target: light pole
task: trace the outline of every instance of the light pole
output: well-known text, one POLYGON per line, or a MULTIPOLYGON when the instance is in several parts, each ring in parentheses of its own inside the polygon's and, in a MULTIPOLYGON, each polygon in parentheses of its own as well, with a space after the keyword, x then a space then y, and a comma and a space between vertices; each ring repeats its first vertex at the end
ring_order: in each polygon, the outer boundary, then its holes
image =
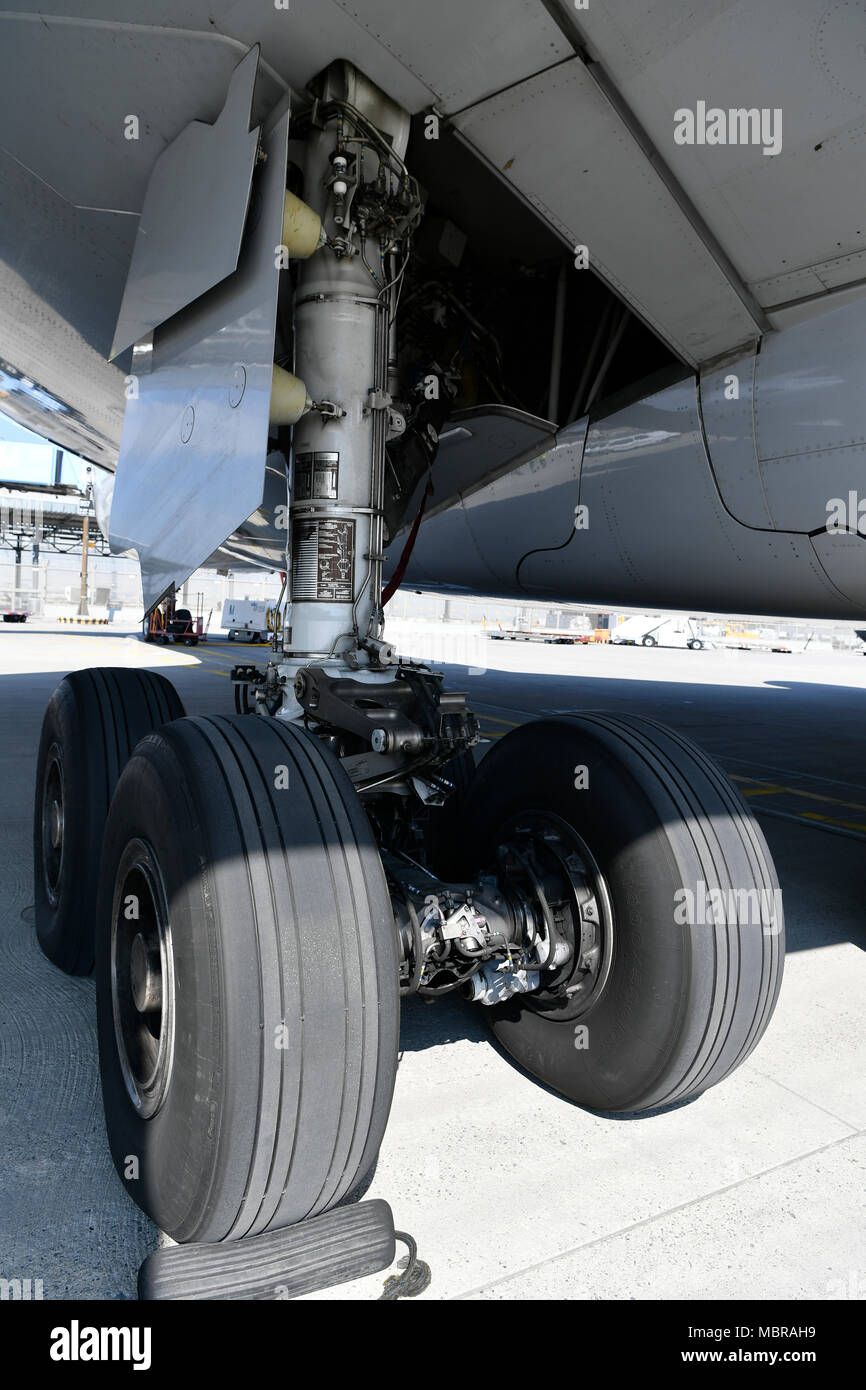
POLYGON ((79 504, 83 512, 82 525, 82 558, 80 575, 81 579, 81 585, 78 612, 78 616, 88 616, 89 612, 87 588, 87 578, 89 547, 89 511, 91 503, 91 485, 90 481, 91 469, 87 467, 87 481, 84 496, 79 504))

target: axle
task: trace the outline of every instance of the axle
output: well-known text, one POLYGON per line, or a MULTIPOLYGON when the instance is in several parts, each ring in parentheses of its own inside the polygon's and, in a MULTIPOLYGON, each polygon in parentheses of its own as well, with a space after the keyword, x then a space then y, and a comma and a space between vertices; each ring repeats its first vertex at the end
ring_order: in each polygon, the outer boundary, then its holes
POLYGON ((401 986, 403 993, 417 993, 429 999, 458 990, 471 1000, 487 1005, 502 1003, 513 994, 537 992, 550 1007, 574 1008, 585 1003, 603 981, 605 959, 610 956, 609 909, 604 883, 588 851, 568 828, 542 816, 515 826, 498 849, 496 861, 468 883, 445 883, 404 851, 394 850, 384 856, 401 953, 401 986))

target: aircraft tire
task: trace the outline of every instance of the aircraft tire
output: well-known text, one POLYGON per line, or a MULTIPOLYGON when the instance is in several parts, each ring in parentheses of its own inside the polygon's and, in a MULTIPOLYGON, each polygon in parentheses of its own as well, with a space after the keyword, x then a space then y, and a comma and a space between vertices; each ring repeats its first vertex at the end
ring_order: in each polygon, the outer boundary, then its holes
POLYGON ((463 879, 466 862, 466 846, 461 827, 462 811, 475 771, 476 764, 472 752, 466 749, 451 759, 436 771, 453 784, 453 789, 442 806, 431 806, 428 811, 426 834, 426 849, 429 866, 437 876, 446 881, 457 882, 463 879))
POLYGON ((101 845, 111 797, 120 774, 137 741, 152 729, 184 715, 184 707, 172 684, 159 673, 128 668, 97 668, 69 673, 55 689, 44 715, 37 762, 33 839, 36 932, 43 953, 66 973, 85 976, 93 970, 93 939, 101 845))
POLYGON ((234 717, 181 719, 140 742, 119 781, 106 828, 98 912, 96 977, 100 1058, 106 1126, 114 1162, 131 1198, 175 1241, 219 1241, 286 1227, 337 1205, 361 1184, 375 1163, 389 1111, 396 1070, 399 1010, 397 941, 388 887, 373 834, 356 792, 334 756, 309 734, 274 719, 234 717))
POLYGON ((692 1098, 724 1078, 750 1054, 768 1025, 780 988, 784 954, 784 925, 776 876, 762 832, 739 793, 703 751, 677 733, 645 718, 591 713, 570 719, 532 721, 502 738, 478 766, 464 808, 465 835, 471 833, 477 868, 491 862, 515 825, 537 818, 581 847, 577 853, 591 866, 601 925, 597 943, 601 954, 587 997, 581 998, 580 948, 573 957, 572 994, 557 998, 519 994, 484 1011, 499 1043, 527 1070, 578 1104, 604 1111, 644 1111, 692 1098))

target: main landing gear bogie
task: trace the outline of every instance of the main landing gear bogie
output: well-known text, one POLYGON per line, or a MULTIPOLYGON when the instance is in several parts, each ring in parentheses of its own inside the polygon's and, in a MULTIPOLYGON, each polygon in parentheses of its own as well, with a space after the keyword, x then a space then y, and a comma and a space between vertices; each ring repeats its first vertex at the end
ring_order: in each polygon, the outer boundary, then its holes
MULTIPOLYGON (((400 998, 457 996, 483 1010, 497 1039, 519 1064, 573 1102, 603 1110, 640 1111, 693 1097, 734 1070, 764 1033, 780 986, 783 939, 776 878, 759 827, 730 783, 694 744, 647 720, 599 714, 530 723, 507 734, 475 765, 480 729, 466 699, 425 664, 400 659, 385 636, 385 605, 399 583, 423 514, 411 502, 430 474, 460 387, 459 352, 446 367, 402 332, 414 293, 402 294, 425 197, 406 164, 411 116, 348 64, 336 61, 310 84, 311 104, 293 113, 292 168, 257 162, 255 217, 279 195, 292 292, 278 295, 275 345, 292 345, 292 374, 274 357, 267 440, 284 460, 287 516, 272 528, 285 559, 283 616, 266 662, 234 665, 235 717, 189 719, 167 680, 144 671, 78 672, 64 680, 49 704, 40 745, 34 825, 37 935, 48 957, 70 972, 96 968, 99 1050, 106 1124, 114 1162, 131 1196, 174 1240, 219 1242, 275 1231, 346 1202, 370 1177, 383 1138, 396 1072, 400 998), (385 555, 404 528, 404 556, 386 583, 385 555)), ((241 284, 272 281, 271 238, 245 235, 241 284)), ((168 597, 145 635, 194 641, 192 618, 168 597)), ((205 396, 225 400, 224 360, 202 340, 197 372, 205 396)), ((189 384, 163 360, 171 391, 189 384)), ((148 546, 150 581, 163 572, 148 546)))
POLYGON ((269 717, 187 718, 167 681, 141 672, 83 672, 65 679, 48 708, 41 750, 36 815, 38 932, 48 955, 69 970, 86 968, 95 944, 100 1059, 107 1128, 116 1165, 132 1197, 176 1240, 219 1240, 264 1232, 330 1209, 362 1184, 374 1165, 385 1128, 396 1069, 399 995, 457 995, 484 1008, 494 1035, 516 1061, 572 1101, 601 1110, 642 1111, 689 1098, 719 1081, 747 1057, 769 1023, 781 980, 783 933, 775 875, 758 824, 723 774, 691 742, 647 719, 597 714, 532 722, 508 734, 474 767, 471 719, 458 696, 436 709, 429 678, 415 672, 388 721, 387 696, 314 672, 296 688, 330 719, 395 729, 410 751, 388 777, 369 773, 400 753, 340 755, 334 729, 269 717), (77 711, 88 757, 77 762, 71 722, 77 711), (71 797, 91 810, 69 835, 71 797), (707 915, 702 904, 717 897, 734 906, 728 915, 707 915), (101 848, 97 902, 92 867, 101 848), (429 732, 413 723, 426 710, 429 732))

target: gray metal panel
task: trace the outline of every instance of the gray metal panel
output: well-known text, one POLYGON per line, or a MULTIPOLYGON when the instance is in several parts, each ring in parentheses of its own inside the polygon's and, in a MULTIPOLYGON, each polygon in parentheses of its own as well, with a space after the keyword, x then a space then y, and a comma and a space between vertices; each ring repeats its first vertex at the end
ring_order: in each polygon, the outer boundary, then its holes
POLYGON ((19 423, 64 448, 113 469, 122 429, 124 402, 124 379, 121 371, 104 360, 59 314, 33 296, 23 277, 0 263, 0 408, 19 423))
POLYGON ((585 417, 560 432, 553 448, 492 483, 490 487, 473 493, 464 502, 469 530, 480 553, 484 554, 504 585, 525 585, 527 572, 552 547, 564 545, 572 537, 579 494, 581 466, 588 422, 585 417), (491 505, 496 507, 497 545, 490 547, 489 523, 491 505))
POLYGON ((812 538, 812 544, 819 562, 833 583, 858 605, 861 614, 866 614, 866 538, 848 532, 835 534, 826 531, 812 538))
POLYGON ((545 459, 533 505, 520 508, 532 529, 518 528, 513 506, 522 474, 535 465, 529 465, 477 494, 465 505, 472 545, 453 546, 456 523, 450 511, 421 527, 418 562, 410 565, 406 583, 457 584, 476 592, 635 607, 668 607, 689 610, 854 618, 862 616, 863 600, 851 598, 826 575, 808 537, 741 526, 722 505, 703 445, 694 379, 688 379, 589 426, 581 471, 579 501, 589 509, 589 528, 567 535, 573 487, 561 476, 557 487, 549 470, 558 450, 545 459), (545 548, 523 560, 518 584, 515 570, 528 545, 540 541, 545 548), (446 518, 450 527, 448 549, 442 543, 446 518), (508 497, 501 495, 504 484, 515 489, 508 497))
MULTIPOLYGON (((200 568, 260 568, 284 571, 286 566, 286 546, 287 530, 276 526, 277 507, 287 503, 286 462, 279 450, 267 455, 263 497, 260 505, 250 516, 216 551, 201 562, 200 568)), ((99 528, 107 539, 110 534, 110 520, 116 474, 99 468, 93 470, 92 483, 94 510, 99 528)), ((124 553, 136 558, 134 549, 124 553)))
POLYGON ((763 484, 777 530, 810 533, 826 524, 829 512, 828 506, 832 499, 847 499, 849 490, 859 491, 860 495, 866 495, 866 448, 860 445, 761 461, 760 468, 763 484))
POLYGON ((763 488, 776 528, 808 532, 826 524, 828 500, 845 495, 852 489, 866 494, 866 392, 863 373, 866 354, 866 303, 863 299, 766 338, 757 362, 755 392, 755 436, 763 488))
POLYGON ((437 4, 396 4, 394 0, 336 0, 346 14, 356 18, 435 93, 444 109, 456 111, 572 55, 568 42, 541 5, 514 0, 437 0, 437 4))
POLYGON ((866 302, 860 300, 768 338, 759 356, 756 377, 756 429, 758 457, 762 460, 866 444, 866 394, 863 371, 866 354, 866 302))
MULTIPOLYGON (((502 472, 509 471, 528 458, 537 456, 555 442, 555 429, 552 424, 513 408, 492 404, 455 412, 441 432, 438 452, 432 470, 434 493, 425 510, 425 517, 429 518, 450 507, 458 497, 465 497, 489 483, 502 472)), ((410 527, 418 511, 427 483, 426 475, 418 484, 407 507, 405 519, 398 535, 410 527)))
POLYGON ((520 558, 537 547, 545 548, 568 539, 572 531, 578 495, 582 451, 587 427, 585 418, 562 430, 554 446, 478 490, 471 490, 465 499, 432 519, 423 521, 409 570, 409 582, 441 583, 444 579, 464 587, 480 586, 480 592, 520 593, 514 574, 520 558))
MULTIPOLYGON (((77 209, 0 149, 0 263, 25 281, 37 317, 42 307, 75 325, 78 336, 105 358, 115 326, 117 305, 122 294, 136 233, 136 218, 77 209), (90 296, 82 296, 82 286, 93 287, 90 296)), ((4 333, 5 306, 0 299, 0 333, 4 333)))
MULTIPOLYGON (((152 3, 145 7, 127 0, 112 0, 103 16, 81 15, 82 0, 45 6, 51 13, 0 12, 0 129, 4 148, 73 206, 140 213, 152 166, 160 154, 192 120, 214 121, 221 110, 230 76, 250 45, 216 31, 205 6, 182 0, 174 6, 174 24, 164 27, 155 20, 152 3), (128 115, 139 117, 138 139, 125 137, 125 123, 128 115)), ((256 119, 274 107, 286 87, 279 77, 264 71, 257 96, 256 119)))
MULTIPOLYGON (((411 558, 404 587, 409 588, 416 585, 440 591, 460 590, 488 594, 500 594, 502 581, 496 566, 496 554, 480 551, 469 528, 466 512, 462 505, 457 504, 430 521, 422 523, 411 558)), ((388 580, 399 557, 404 542, 400 539, 387 549, 383 577, 388 580)))
POLYGON ((705 435, 713 474, 724 504, 736 519, 747 526, 774 529, 774 521, 765 495, 755 447, 754 408, 754 381, 757 356, 753 353, 712 370, 703 372, 700 378, 700 398, 705 435), (732 378, 737 379, 738 398, 729 398, 733 387, 732 378))
POLYGON ((113 358, 232 273, 237 265, 247 211, 258 140, 258 126, 250 130, 259 51, 253 47, 233 71, 222 112, 212 125, 193 120, 159 156, 150 175, 111 351, 113 358))
MULTIPOLYGON (((77 339, 67 325, 55 319, 58 330, 50 360, 46 364, 44 340, 28 331, 32 325, 24 321, 24 331, 14 339, 16 362, 29 366, 32 376, 0 357, 0 410, 19 424, 39 435, 46 441, 108 468, 115 466, 123 416, 123 377, 117 372, 117 385, 105 376, 106 363, 77 339), (59 382, 62 394, 56 394, 40 383, 47 381, 59 382), (70 402, 81 398, 81 409, 70 402), (73 391, 66 393, 71 378, 73 391)), ((8 309, 10 284, 8 275, 0 269, 0 302, 8 309)), ((5 319, 5 329, 15 332, 15 316, 5 319)), ((47 315, 39 323, 44 328, 47 315)), ((6 335, 0 332, 0 344, 6 335)), ((20 306, 13 301, 13 311, 20 306)))
MULTIPOLYGON (((263 497, 260 505, 232 535, 227 538, 217 553, 219 566, 234 566, 240 564, 285 572, 287 561, 287 529, 275 525, 279 506, 287 506, 288 496, 285 459, 281 452, 274 451, 267 456, 263 497)), ((207 564, 216 563, 209 558, 207 564)))
MULTIPOLYGON (((265 60, 276 70, 268 106, 283 79, 299 89, 333 58, 347 55, 405 107, 415 112, 434 100, 460 110, 499 83, 505 87, 537 67, 542 76, 514 87, 498 101, 523 101, 507 133, 524 126, 528 149, 502 149, 486 124, 480 142, 502 174, 519 186, 525 179, 538 212, 567 237, 589 242, 604 276, 687 360, 700 361, 750 340, 748 316, 696 234, 686 231, 652 165, 591 81, 578 60, 562 62, 563 38, 542 3, 478 0, 406 0, 398 7, 381 0, 292 0, 289 10, 228 0, 155 0, 145 9, 126 0, 54 0, 50 15, 0 12, 0 127, 6 149, 75 204, 138 212, 154 159, 191 118, 216 118, 229 73, 243 48, 260 39, 265 60), (141 116, 141 140, 124 140, 124 116, 141 116), (558 99, 541 99, 565 72, 570 76, 558 99)), ((578 26, 735 265, 769 303, 818 292, 861 274, 866 232, 861 216, 866 144, 866 93, 862 79, 863 7, 859 0, 704 0, 696 6, 678 0, 608 0, 579 11, 560 0, 558 13, 578 26), (783 107, 784 151, 772 159, 753 146, 678 146, 673 144, 673 112, 700 99, 732 105, 783 107)), ((109 300, 114 288, 95 275, 74 280, 58 255, 43 275, 75 300, 63 317, 86 338, 94 298, 109 300)), ((459 118, 468 122, 496 104, 485 102, 459 118)), ((111 234, 94 225, 94 242, 111 234)))
POLYGON ((770 306, 779 305, 806 298, 828 298, 837 293, 838 289, 866 279, 866 250, 845 255, 815 266, 780 274, 753 285, 755 293, 763 304, 770 306))
POLYGON ((808 539, 749 529, 738 524, 722 506, 703 445, 694 381, 688 380, 591 426, 585 453, 580 501, 589 508, 589 530, 577 533, 572 546, 526 577, 526 584, 550 585, 559 572, 578 574, 591 583, 594 572, 605 575, 605 590, 615 602, 738 612, 850 612, 842 597, 824 577, 812 557, 808 539))
POLYGON ((746 525, 808 534, 827 524, 829 500, 847 497, 850 490, 866 493, 866 393, 863 388, 866 333, 866 301, 862 298, 766 338, 759 354, 731 361, 701 375, 701 398, 703 422, 714 476, 727 509, 746 525), (725 399, 725 386, 733 374, 739 380, 739 400, 725 399))
POLYGON ((833 293, 831 301, 825 296, 792 303, 772 312, 771 316, 775 329, 779 331, 804 323, 822 315, 830 309, 834 310, 866 298, 866 282, 862 285, 838 290, 833 293))
POLYGON ((459 130, 538 210, 571 244, 588 245, 591 265, 687 362, 697 363, 758 336, 758 328, 714 258, 577 58, 484 102, 455 119, 459 130))
POLYGON ((259 507, 263 496, 279 271, 275 269, 273 249, 281 240, 289 117, 286 112, 262 142, 268 160, 259 170, 238 271, 153 334, 153 353, 137 348, 132 369, 151 358, 151 368, 141 372, 139 398, 128 403, 111 518, 111 545, 119 549, 136 548, 141 560, 145 606, 150 606, 171 583, 180 583, 259 507), (230 388, 238 381, 237 368, 246 374, 241 402, 231 405, 230 388))
MULTIPOLYGON (((631 0, 607 0, 576 13, 561 0, 560 7, 571 12, 590 46, 634 108, 681 183, 764 305, 792 298, 807 286, 801 272, 814 266, 817 283, 840 283, 838 257, 866 250, 863 191, 866 174, 866 84, 863 65, 866 12, 858 0, 701 0, 700 5, 684 5, 681 0, 651 0, 637 8, 631 0), (698 100, 724 108, 782 108, 783 148, 777 156, 766 156, 752 145, 674 145, 674 112, 680 107, 695 109, 698 100)), ((854 264, 851 278, 864 272, 854 264)))
MULTIPOLYGON (((311 78, 335 59, 348 59, 403 107, 413 113, 430 105, 436 94, 420 75, 430 51, 422 39, 404 62, 387 48, 390 26, 404 17, 415 26, 441 11, 439 7, 428 6, 419 0, 394 5, 388 30, 372 24, 365 26, 366 3, 341 4, 338 0, 291 0, 287 9, 279 9, 269 0, 254 4, 245 0, 157 0, 169 23, 192 23, 198 27, 208 26, 213 18, 216 27, 248 45, 261 42, 263 54, 299 94, 311 78)), ((460 32, 443 26, 438 36, 440 47, 454 59, 460 32)), ((103 5, 131 4, 131 0, 98 0, 103 5)), ((479 8, 484 0, 470 0, 479 8)))
POLYGON ((92 460, 114 467, 119 444, 125 403, 123 372, 103 359, 114 327, 115 307, 122 290, 135 231, 134 219, 113 217, 74 208, 5 153, 0 150, 0 357, 7 379, 0 382, 0 408, 47 439, 92 460), (91 295, 82 294, 82 287, 94 287, 91 295))

